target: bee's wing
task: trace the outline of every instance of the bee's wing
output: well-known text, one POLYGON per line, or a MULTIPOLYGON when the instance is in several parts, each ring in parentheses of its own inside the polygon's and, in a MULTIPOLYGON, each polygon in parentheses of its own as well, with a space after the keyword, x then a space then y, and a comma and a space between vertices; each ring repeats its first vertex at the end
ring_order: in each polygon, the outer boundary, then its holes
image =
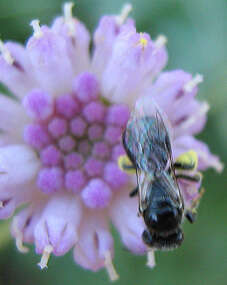
POLYGON ((167 164, 171 157, 171 152, 170 135, 169 135, 167 119, 164 118, 164 115, 153 100, 149 97, 145 96, 138 100, 133 111, 132 112, 125 131, 125 144, 127 148, 127 152, 130 157, 134 163, 138 168, 148 172, 158 173, 166 168, 167 164))
POLYGON ((142 171, 138 169, 137 170, 137 181, 139 189, 139 212, 142 213, 147 207, 148 199, 148 195, 151 189, 151 186, 153 177, 152 177, 148 174, 147 173, 142 171))

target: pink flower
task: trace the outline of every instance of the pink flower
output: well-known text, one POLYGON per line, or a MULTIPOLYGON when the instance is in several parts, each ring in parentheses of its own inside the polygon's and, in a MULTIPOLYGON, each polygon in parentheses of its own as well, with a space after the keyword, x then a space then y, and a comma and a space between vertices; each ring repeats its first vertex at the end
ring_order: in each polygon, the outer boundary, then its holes
MULTIPOLYGON (((212 155, 206 145, 193 137, 204 127, 208 105, 196 100, 198 77, 193 79, 191 75, 179 70, 159 74, 167 61, 167 53, 165 47, 165 39, 163 35, 153 42, 148 34, 140 34, 136 32, 133 20, 126 18, 131 6, 126 4, 120 16, 103 16, 94 35, 94 49, 91 56, 89 52, 90 36, 84 25, 71 14, 72 4, 68 3, 64 5, 64 16, 55 19, 51 27, 39 26, 38 19, 31 22, 34 32, 25 46, 12 42, 0 43, 0 81, 12 91, 16 99, 0 95, 0 173, 0 219, 6 219, 13 215, 16 208, 26 203, 29 205, 14 216, 12 226, 12 233, 15 238, 18 249, 24 253, 28 250, 22 243, 34 243, 37 253, 42 255, 40 267, 44 269, 51 253, 58 256, 63 255, 73 247, 75 261, 83 267, 95 271, 105 266, 113 280, 118 277, 112 265, 113 249, 113 240, 108 226, 111 220, 119 232, 125 246, 136 254, 144 254, 147 250, 140 237, 145 227, 141 218, 137 217, 138 200, 129 198, 128 194, 135 186, 135 180, 120 170, 117 163, 118 157, 125 153, 121 141, 121 136, 129 117, 131 108, 142 93, 154 98, 161 109, 166 113, 173 130, 173 145, 174 159, 184 152, 192 148, 198 152, 200 170, 211 166, 220 171, 222 167, 217 157, 212 155)), ((182 188, 190 191, 188 184, 182 188)))

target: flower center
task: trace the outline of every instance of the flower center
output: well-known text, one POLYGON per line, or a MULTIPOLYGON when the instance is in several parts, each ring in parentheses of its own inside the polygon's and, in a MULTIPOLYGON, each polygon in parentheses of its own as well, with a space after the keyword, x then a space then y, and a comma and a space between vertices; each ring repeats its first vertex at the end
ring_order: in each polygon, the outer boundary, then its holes
POLYGON ((118 189, 127 183, 127 175, 120 170, 117 165, 118 156, 124 154, 124 152, 121 142, 121 135, 129 117, 129 110, 127 106, 123 105, 108 105, 102 102, 98 96, 96 85, 96 80, 92 74, 85 73, 77 77, 74 90, 71 94, 64 94, 53 100, 49 95, 40 90, 34 90, 25 98, 24 105, 29 115, 33 118, 33 122, 25 127, 24 134, 25 141, 37 151, 42 165, 37 176, 37 184, 39 189, 46 194, 52 194, 63 189, 76 193, 83 191, 82 196, 85 202, 88 207, 104 207, 109 201, 113 191, 118 189))

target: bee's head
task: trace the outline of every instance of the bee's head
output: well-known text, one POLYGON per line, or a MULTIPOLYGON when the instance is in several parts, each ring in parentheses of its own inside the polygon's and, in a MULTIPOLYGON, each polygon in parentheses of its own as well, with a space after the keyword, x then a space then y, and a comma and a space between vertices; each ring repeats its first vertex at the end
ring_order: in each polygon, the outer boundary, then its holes
POLYGON ((164 235, 173 232, 178 228, 181 223, 182 219, 183 210, 178 207, 172 204, 170 199, 166 198, 167 199, 162 199, 155 201, 155 203, 150 204, 143 213, 144 220, 149 230, 149 231, 159 233, 164 235))
POLYGON ((182 230, 179 227, 175 232, 169 235, 164 237, 154 233, 153 234, 146 230, 145 229, 142 235, 142 238, 145 244, 150 247, 153 248, 164 250, 167 250, 179 247, 183 241, 184 237, 182 230))

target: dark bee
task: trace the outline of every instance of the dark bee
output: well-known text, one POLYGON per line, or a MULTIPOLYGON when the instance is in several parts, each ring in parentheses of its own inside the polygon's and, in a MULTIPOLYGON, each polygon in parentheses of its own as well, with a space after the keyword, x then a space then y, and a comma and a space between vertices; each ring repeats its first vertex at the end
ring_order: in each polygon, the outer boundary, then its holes
MULTIPOLYGON (((143 108, 139 105, 132 114, 130 119, 127 124, 123 137, 123 144, 128 157, 133 165, 125 165, 122 167, 126 169, 134 166, 137 176, 137 188, 129 195, 132 197, 138 193, 139 197, 139 213, 143 218, 147 228, 143 233, 142 237, 145 244, 152 248, 159 249, 171 249, 180 246, 184 238, 181 226, 184 215, 192 222, 195 217, 187 211, 187 215, 184 211, 184 202, 177 182, 177 178, 175 174, 175 167, 178 166, 173 164, 170 137, 165 123, 163 117, 156 107, 152 115, 147 115, 143 108)), ((195 166, 187 165, 186 168, 191 169, 195 166)), ((184 174, 186 180, 189 177, 184 174)), ((191 176, 190 179, 198 179, 191 176)))

